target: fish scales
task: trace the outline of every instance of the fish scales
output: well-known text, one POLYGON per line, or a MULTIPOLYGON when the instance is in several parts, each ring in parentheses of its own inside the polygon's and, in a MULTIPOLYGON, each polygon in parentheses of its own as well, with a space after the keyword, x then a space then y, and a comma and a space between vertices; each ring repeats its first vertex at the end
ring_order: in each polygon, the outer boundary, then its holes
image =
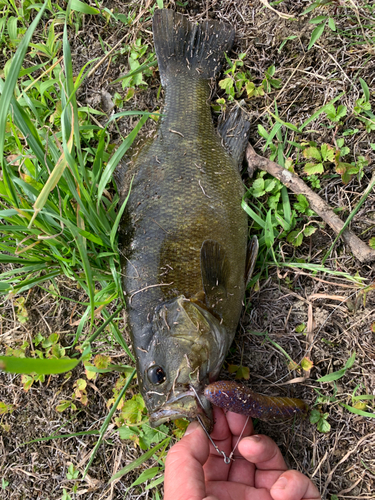
MULTIPOLYGON (((220 137, 213 126, 210 105, 210 80, 219 71, 224 52, 232 46, 234 31, 226 25, 213 20, 197 27, 177 13, 165 9, 155 12, 153 23, 154 40, 162 84, 165 90, 165 103, 156 133, 129 161, 118 185, 120 194, 124 199, 133 180, 125 214, 121 223, 123 283, 127 304, 128 325, 137 361, 137 372, 142 394, 155 426, 167 419, 183 416, 194 418, 203 408, 196 402, 195 391, 203 397, 203 386, 217 376, 233 338, 240 316, 245 287, 245 274, 248 232, 247 216, 240 206, 244 191, 238 167, 238 155, 231 155, 222 145, 223 140, 236 151, 246 146, 249 126, 239 111, 234 118, 231 133, 220 137)), ((204 404, 206 416, 210 414, 209 403, 204 404)))
MULTIPOLYGON (((238 312, 241 308, 241 301, 244 291, 243 279, 246 254, 247 228, 247 217, 240 205, 244 190, 237 167, 221 145, 221 141, 213 126, 210 109, 207 104, 209 89, 206 82, 198 86, 179 81, 166 91, 164 114, 156 137, 151 145, 139 155, 134 163, 135 175, 127 208, 131 215, 133 229, 132 250, 126 267, 125 290, 131 292, 162 283, 174 283, 168 286, 151 288, 134 296, 131 305, 131 309, 140 310, 142 318, 147 309, 153 310, 161 301, 170 299, 180 292, 189 298, 202 289, 200 262, 200 252, 203 241, 213 239, 223 245, 232 264, 230 287, 234 297, 231 301, 238 312), (181 123, 179 110, 191 117, 187 123, 181 123), (238 258, 242 261, 242 267, 237 264, 238 258)), ((236 327, 239 319, 229 319, 231 330, 236 327)))

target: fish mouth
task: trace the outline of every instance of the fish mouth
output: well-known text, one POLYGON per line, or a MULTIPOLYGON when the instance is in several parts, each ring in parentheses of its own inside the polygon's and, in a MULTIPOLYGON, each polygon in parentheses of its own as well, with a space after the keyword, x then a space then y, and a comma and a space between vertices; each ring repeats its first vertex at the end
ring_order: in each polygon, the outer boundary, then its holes
POLYGON ((188 390, 184 390, 177 393, 158 408, 150 415, 150 423, 152 427, 156 427, 165 422, 181 418, 186 418, 191 421, 195 420, 199 416, 207 429, 211 429, 213 425, 213 421, 211 405, 209 401, 205 397, 202 390, 197 391, 192 385, 188 390))

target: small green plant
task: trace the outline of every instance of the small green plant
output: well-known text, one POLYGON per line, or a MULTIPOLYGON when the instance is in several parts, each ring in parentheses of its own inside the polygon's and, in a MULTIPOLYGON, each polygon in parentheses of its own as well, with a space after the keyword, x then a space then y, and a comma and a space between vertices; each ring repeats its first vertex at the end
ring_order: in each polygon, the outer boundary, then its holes
POLYGON ((61 500, 72 500, 72 498, 66 490, 67 489, 63 489, 63 496, 62 494, 61 500))
POLYGON ((365 126, 366 132, 370 133, 375 130, 375 115, 371 112, 370 93, 367 83, 361 78, 359 78, 363 93, 363 96, 357 99, 354 108, 353 113, 365 126))
POLYGON ((356 353, 353 353, 351 357, 346 362, 344 367, 340 370, 326 375, 317 379, 317 382, 332 382, 338 380, 344 376, 349 369, 351 369, 354 364, 356 355, 356 353))
POLYGON ((25 306, 25 297, 22 296, 17 298, 14 301, 14 305, 16 306, 17 310, 16 314, 18 321, 22 324, 26 323, 28 320, 28 312, 26 307, 25 306))
POLYGON ((313 24, 317 24, 312 33, 310 41, 308 46, 308 50, 310 50, 320 37, 324 31, 325 27, 328 26, 334 33, 336 30, 335 20, 331 17, 322 15, 324 16, 318 16, 308 21, 313 24))
MULTIPOLYGON (((154 51, 147 54, 149 45, 143 43, 142 38, 138 38, 132 46, 126 45, 121 51, 121 53, 127 53, 130 70, 127 77, 125 76, 120 78, 115 82, 122 81, 122 88, 128 90, 122 101, 129 101, 134 96, 136 87, 142 88, 146 88, 147 84, 145 78, 150 77, 152 74, 150 67, 156 64, 155 55, 154 51)), ((116 105, 120 104, 121 98, 118 93, 116 99, 116 105)))
POLYGON ((37 374, 33 373, 29 375, 25 374, 21 374, 21 381, 23 385, 24 392, 28 392, 34 383, 35 382, 45 383, 45 375, 43 374, 37 374))
POLYGON ((250 372, 249 367, 248 367, 241 365, 228 365, 228 369, 227 367, 229 373, 235 374, 235 379, 238 380, 244 379, 245 380, 249 380, 250 378, 250 372))
POLYGON ((313 160, 311 159, 317 160, 314 162, 310 162, 306 163, 303 170, 309 175, 316 174, 320 174, 324 172, 324 162, 333 162, 335 158, 335 150, 331 145, 324 143, 319 149, 316 145, 316 143, 311 143, 312 145, 308 147, 303 150, 303 156, 307 159, 313 160))
POLYGON ((78 469, 75 468, 73 464, 71 464, 68 466, 68 470, 66 475, 67 479, 71 480, 75 480, 79 477, 80 473, 78 469))
POLYGON ((331 426, 328 421, 329 413, 323 413, 319 410, 315 409, 312 409, 310 415, 310 421, 312 424, 316 424, 318 431, 323 433, 327 433, 331 430, 331 426))
POLYGON ((118 430, 121 439, 131 440, 143 450, 148 449, 152 443, 159 443, 168 436, 168 428, 164 425, 159 426, 158 429, 151 428, 148 422, 147 410, 143 399, 140 394, 136 394, 130 399, 124 402, 119 414, 115 419, 116 424, 119 428, 118 430))
MULTIPOLYGON (((310 20, 309 23, 317 25, 314 29, 311 35, 310 41, 308 46, 308 50, 310 50, 320 37, 324 31, 327 25, 333 33, 336 31, 336 25, 333 17, 326 15, 320 15, 310 20)), ((327 6, 335 4, 335 2, 331 0, 316 0, 306 9, 302 12, 301 16, 305 15, 309 13, 315 9, 323 6, 327 6)))
POLYGON ((75 411, 78 409, 72 400, 62 400, 55 408, 57 412, 61 413, 69 409, 74 412, 75 411))
POLYGON ((2 479, 2 485, 1 485, 3 490, 5 490, 9 484, 9 480, 8 482, 3 476, 2 479))
POLYGON ((33 340, 35 347, 39 346, 45 350, 35 349, 35 354, 41 359, 45 358, 54 359, 60 359, 66 357, 65 354, 66 350, 60 344, 59 334, 55 333, 51 334, 46 338, 39 333, 38 333, 33 340))
POLYGON ((9 347, 6 348, 6 356, 13 356, 19 358, 25 358, 27 349, 28 349, 29 345, 30 344, 27 341, 23 342, 21 346, 15 348, 9 347))
POLYGON ((307 179, 308 181, 311 185, 313 189, 320 189, 321 186, 319 178, 315 175, 310 175, 307 179))
POLYGON ((14 405, 10 404, 7 404, 1 401, 0 402, 0 415, 11 414, 14 410, 14 405))
POLYGON ((281 86, 281 80, 276 78, 273 78, 275 73, 276 69, 274 65, 272 65, 266 70, 264 79, 262 82, 263 87, 265 91, 265 92, 269 93, 274 89, 279 89, 281 86))
MULTIPOLYGON (((243 60, 247 54, 241 53, 235 61, 231 61, 226 55, 227 64, 231 67, 223 73, 228 76, 220 81, 219 80, 219 85, 225 92, 229 101, 240 98, 245 91, 248 98, 263 96, 265 92, 269 93, 274 89, 280 88, 281 84, 281 80, 273 77, 276 71, 275 65, 271 65, 266 71, 265 76, 260 86, 257 86, 253 83, 251 75, 248 70, 242 71, 236 71, 244 65, 243 60)), ((220 100, 216 100, 220 107, 225 103, 220 100)))
POLYGON ((334 105, 335 104, 330 104, 325 107, 325 112, 328 118, 333 122, 342 124, 341 119, 346 116, 347 112, 347 107, 343 105, 338 105, 336 109, 334 105))
POLYGON ((296 333, 301 333, 305 332, 306 328, 306 324, 304 323, 302 323, 295 328, 296 333))
MULTIPOLYGON (((364 175, 363 171, 364 167, 368 165, 368 161, 362 156, 358 156, 355 162, 349 163, 341 160, 342 158, 350 153, 350 149, 344 145, 344 138, 339 138, 336 142, 337 148, 334 147, 324 142, 320 147, 314 142, 310 142, 308 147, 303 150, 303 155, 308 161, 304 166, 303 171, 309 176, 324 173, 326 168, 333 166, 336 172, 341 175, 342 180, 345 185, 351 180, 353 174, 358 174, 358 178, 361 179, 364 175)), ((316 176, 313 181, 316 185, 316 176)))

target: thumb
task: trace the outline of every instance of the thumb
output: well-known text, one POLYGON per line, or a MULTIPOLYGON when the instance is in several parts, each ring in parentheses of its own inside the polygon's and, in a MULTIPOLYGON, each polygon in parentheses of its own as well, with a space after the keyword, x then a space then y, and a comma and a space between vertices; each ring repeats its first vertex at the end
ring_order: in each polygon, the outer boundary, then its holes
POLYGON ((206 498, 205 477, 204 479, 203 465, 206 461, 209 455, 209 447, 208 440, 202 428, 198 422, 193 422, 188 428, 183 438, 169 450, 166 460, 165 469, 164 492, 164 500, 186 500, 191 498, 202 499, 206 498))
POLYGON ((194 421, 190 423, 185 432, 184 437, 185 437, 194 432, 198 429, 201 429, 201 426, 198 421, 194 421))

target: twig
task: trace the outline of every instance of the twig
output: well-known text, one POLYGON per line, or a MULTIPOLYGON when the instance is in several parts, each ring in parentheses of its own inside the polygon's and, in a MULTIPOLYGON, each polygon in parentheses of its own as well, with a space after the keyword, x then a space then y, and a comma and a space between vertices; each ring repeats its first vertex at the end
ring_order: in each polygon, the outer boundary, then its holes
POLYGON ((172 285, 174 283, 172 282, 170 283, 163 283, 151 285, 145 287, 141 289, 136 291, 131 295, 129 299, 129 303, 131 303, 133 297, 137 294, 144 291, 155 287, 168 286, 172 285))
POLYGON ((263 5, 277 14, 280 18, 287 19, 292 19, 296 16, 292 15, 283 13, 278 11, 271 6, 267 0, 260 0, 263 5))
POLYGON ((268 159, 260 156, 255 152, 252 146, 248 144, 246 152, 246 158, 248 163, 249 175, 251 176, 256 169, 264 170, 281 181, 287 187, 296 194, 303 194, 309 202, 311 208, 338 234, 344 229, 341 236, 344 241, 349 247, 353 254, 360 262, 365 263, 371 262, 375 260, 375 251, 357 237, 352 231, 344 228, 345 224, 333 211, 327 203, 317 194, 311 189, 296 175, 268 159))

